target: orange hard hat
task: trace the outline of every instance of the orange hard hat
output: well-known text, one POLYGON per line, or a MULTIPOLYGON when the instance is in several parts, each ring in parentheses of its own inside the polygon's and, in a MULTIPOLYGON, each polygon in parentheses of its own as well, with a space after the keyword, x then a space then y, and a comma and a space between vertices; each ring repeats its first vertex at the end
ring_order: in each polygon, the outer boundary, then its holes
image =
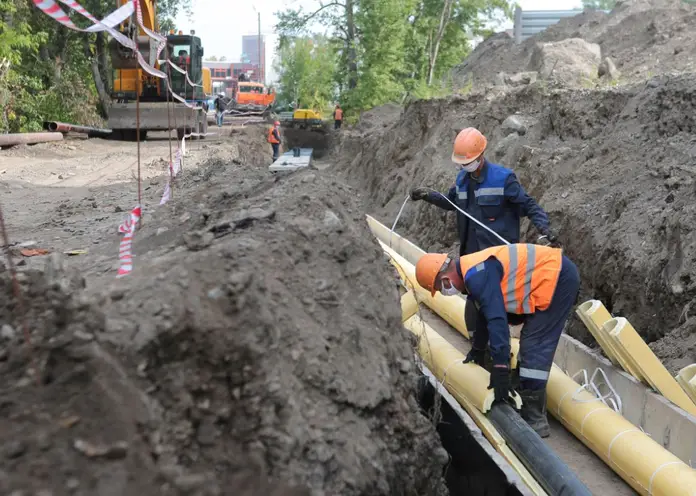
POLYGON ((415 271, 418 284, 424 288, 430 291, 432 296, 434 296, 436 292, 435 285, 435 280, 443 265, 448 259, 448 254, 430 253, 422 256, 416 264, 415 271))
POLYGON ((452 157, 452 161, 459 164, 464 165, 471 163, 483 153, 487 145, 487 140, 480 131, 472 127, 461 130, 455 139, 452 157))

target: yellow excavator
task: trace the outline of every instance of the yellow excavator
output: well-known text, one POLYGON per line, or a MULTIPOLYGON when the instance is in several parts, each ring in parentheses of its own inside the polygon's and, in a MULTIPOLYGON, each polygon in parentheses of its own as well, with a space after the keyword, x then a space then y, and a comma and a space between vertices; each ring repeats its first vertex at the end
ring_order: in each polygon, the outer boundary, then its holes
MULTIPOLYGON (((172 90, 199 109, 190 109, 182 103, 172 99, 168 94, 166 80, 151 76, 140 67, 134 53, 114 40, 109 43, 114 74, 111 94, 112 104, 109 114, 108 125, 115 139, 135 139, 138 123, 140 128, 140 138, 144 139, 149 131, 167 130, 171 126, 176 127, 178 139, 191 132, 202 134, 207 133, 207 99, 212 93, 211 71, 203 67, 204 50, 200 38, 192 31, 190 35, 172 31, 166 36, 167 47, 157 56, 157 41, 150 38, 138 24, 134 14, 118 28, 121 32, 136 42, 139 51, 148 63, 166 73, 171 73, 172 90), (171 62, 186 70, 191 81, 201 86, 187 85, 185 75, 168 67, 164 59, 167 55, 171 62), (173 101, 174 112, 170 115, 168 101, 173 101), (139 99, 140 115, 137 120, 137 101, 139 99)), ((138 0, 143 14, 143 25, 151 31, 160 32, 156 17, 156 0, 138 0)), ((125 4, 130 0, 116 0, 117 8, 125 4)))

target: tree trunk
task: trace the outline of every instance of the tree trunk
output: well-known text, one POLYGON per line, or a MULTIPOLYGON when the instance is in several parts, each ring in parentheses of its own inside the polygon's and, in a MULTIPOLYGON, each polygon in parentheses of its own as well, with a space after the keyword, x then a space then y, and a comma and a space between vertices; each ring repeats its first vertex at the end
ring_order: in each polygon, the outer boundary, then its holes
POLYGON ((346 39, 347 51, 348 73, 348 89, 354 89, 357 85, 358 77, 356 44, 356 33, 354 15, 354 0, 345 0, 346 21, 347 41, 346 39))
POLYGON ((446 28, 451 16, 453 4, 453 0, 444 0, 443 8, 440 19, 438 29, 432 42, 429 61, 427 84, 428 86, 432 85, 436 63, 440 45, 446 28))
POLYGON ((107 86, 110 79, 109 74, 108 47, 105 41, 104 33, 98 32, 96 35, 96 39, 95 48, 100 72, 102 80, 105 86, 107 86))
POLYGON ((100 72, 99 64, 96 56, 91 50, 88 38, 84 36, 83 40, 83 44, 85 55, 90 61, 91 70, 96 89, 99 97, 101 114, 104 118, 108 118, 108 114, 111 101, 100 72))

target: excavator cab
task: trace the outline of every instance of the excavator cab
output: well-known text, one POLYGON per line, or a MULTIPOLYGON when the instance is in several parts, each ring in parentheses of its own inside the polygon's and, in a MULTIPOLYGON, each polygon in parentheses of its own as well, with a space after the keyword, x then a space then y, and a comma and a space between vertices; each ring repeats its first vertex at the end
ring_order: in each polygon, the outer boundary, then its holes
MULTIPOLYGON (((191 81, 198 85, 203 85, 203 68, 202 66, 204 51, 199 37, 191 35, 169 35, 167 38, 169 57, 172 63, 187 71, 191 81)), ((186 76, 171 68, 172 90, 188 100, 201 100, 205 99, 204 89, 199 86, 191 87, 191 85, 186 83, 186 76)), ((161 95, 166 95, 166 83, 162 80, 160 91, 161 95)), ((168 70, 164 66, 162 70, 168 70)))

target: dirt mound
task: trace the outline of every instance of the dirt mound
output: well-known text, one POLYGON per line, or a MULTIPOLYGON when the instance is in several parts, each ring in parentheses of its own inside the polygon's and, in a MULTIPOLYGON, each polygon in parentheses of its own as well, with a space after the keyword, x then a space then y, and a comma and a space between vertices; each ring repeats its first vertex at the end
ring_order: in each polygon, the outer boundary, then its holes
POLYGON ((530 61, 530 68, 545 79, 558 75, 566 82, 578 84, 594 77, 597 73, 601 58, 601 50, 599 45, 588 43, 578 38, 570 38, 558 42, 540 43, 536 45, 530 61))
MULTIPOLYGON (((413 103, 405 108, 403 118, 380 134, 345 136, 337 157, 351 157, 340 166, 352 180, 363 183, 366 194, 384 221, 391 224, 409 189, 422 184, 446 192, 457 173, 450 159, 452 140, 457 130, 473 124, 489 137, 488 158, 515 170, 525 188, 548 211, 569 256, 578 263, 583 280, 582 298, 600 298, 615 315, 625 315, 649 342, 678 331, 656 349, 671 368, 696 361, 695 346, 673 346, 693 331, 693 325, 680 329, 696 299, 696 266, 691 255, 696 251, 696 226, 694 149, 696 78, 685 75, 653 79, 643 84, 598 90, 549 90, 538 84, 505 93, 499 98, 483 98, 479 95, 413 103), (502 123, 512 114, 525 131, 514 132, 502 123)), ((398 229, 428 250, 457 250, 455 217, 429 205, 407 205, 398 229)), ((589 342, 590 338, 577 320, 570 332, 589 342)), ((538 236, 532 227, 525 238, 531 242, 538 236)))
POLYGON ((122 494, 243 495, 292 494, 287 486, 303 487, 296 494, 356 495, 365 494, 447 494, 441 476, 447 458, 429 421, 419 413, 413 394, 416 370, 407 331, 402 328, 395 287, 384 290, 389 270, 365 226, 356 191, 320 172, 308 171, 281 178, 268 175, 264 136, 249 129, 239 133, 249 160, 214 158, 200 171, 185 168, 172 201, 162 208, 150 209, 134 241, 135 271, 124 279, 100 278, 85 290, 80 278, 73 279, 55 257, 47 272, 31 271, 21 275, 35 351, 24 353, 17 309, 5 271, 0 278, 5 297, 0 313, 3 339, 0 356, 3 385, 0 474, 2 493, 118 495, 122 494), (43 385, 35 386, 26 370, 38 369, 43 385))
MULTIPOLYGON (((466 87, 470 82, 480 90, 496 83, 496 76, 500 73, 512 74, 531 70, 530 65, 537 43, 557 42, 572 38, 580 38, 590 43, 596 43, 601 47, 602 57, 610 57, 622 74, 619 83, 627 83, 662 73, 673 72, 693 72, 696 60, 688 48, 696 41, 696 6, 686 4, 680 0, 646 0, 620 2, 610 14, 591 10, 583 12, 574 17, 564 19, 518 45, 505 33, 494 35, 478 45, 470 57, 452 72, 455 83, 460 87, 466 87)), ((582 87, 590 86, 589 80, 578 84, 582 87)))

